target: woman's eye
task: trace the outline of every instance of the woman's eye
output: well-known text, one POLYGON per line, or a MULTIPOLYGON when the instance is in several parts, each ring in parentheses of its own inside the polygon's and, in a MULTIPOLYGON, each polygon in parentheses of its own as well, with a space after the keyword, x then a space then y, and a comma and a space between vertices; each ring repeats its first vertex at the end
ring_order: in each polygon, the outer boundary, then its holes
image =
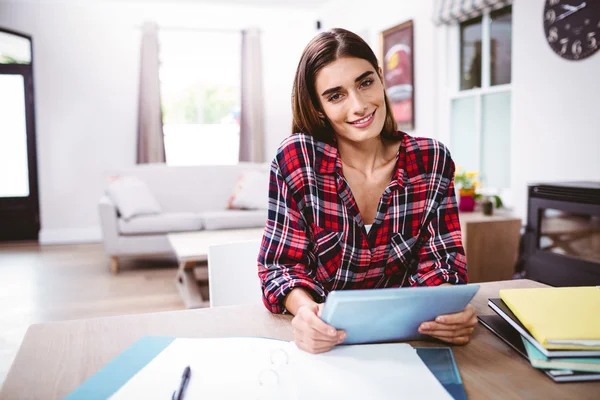
POLYGON ((372 79, 368 79, 366 80, 361 83, 361 87, 367 87, 372 85, 373 81, 372 79))
POLYGON ((333 102, 334 102, 340 99, 341 98, 340 94, 336 93, 329 97, 328 101, 333 102))

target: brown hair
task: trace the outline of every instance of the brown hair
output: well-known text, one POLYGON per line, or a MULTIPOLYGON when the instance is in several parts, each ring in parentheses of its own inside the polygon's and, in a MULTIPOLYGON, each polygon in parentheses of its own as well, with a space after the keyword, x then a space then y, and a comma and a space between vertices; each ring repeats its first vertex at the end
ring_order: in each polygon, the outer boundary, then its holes
MULTIPOLYGON (((319 112, 323 112, 316 92, 315 83, 316 76, 321 69, 339 58, 350 57, 364 59, 371 64, 380 78, 377 58, 366 42, 356 34, 340 28, 335 28, 329 31, 321 33, 311 40, 304 50, 297 68, 292 91, 292 108, 293 116, 292 133, 302 132, 310 135, 321 141, 331 143, 334 136, 334 132, 327 119, 320 118, 319 112)), ((393 135, 397 129, 397 125, 393 116, 389 100, 384 90, 386 109, 386 118, 381 134, 385 136, 393 135)))

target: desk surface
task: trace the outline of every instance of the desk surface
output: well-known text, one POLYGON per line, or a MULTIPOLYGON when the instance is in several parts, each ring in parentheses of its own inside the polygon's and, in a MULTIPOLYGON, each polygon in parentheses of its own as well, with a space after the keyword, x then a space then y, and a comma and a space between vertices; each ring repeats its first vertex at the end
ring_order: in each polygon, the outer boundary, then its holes
MULTIPOLYGON (((28 330, 0 394, 0 399, 52 399, 64 397, 121 352, 144 335, 161 335, 185 337, 259 336, 292 340, 291 317, 271 314, 261 305, 250 305, 123 316, 59 322, 32 325, 28 330)), ((600 382, 556 384, 540 372, 531 367, 529 363, 482 326, 478 325, 470 345, 453 347, 454 355, 470 399, 504 399, 521 398, 566 399, 597 399, 600 392, 600 382)), ((498 291, 503 288, 539 287, 544 286, 531 280, 483 283, 472 303, 476 308, 479 315, 494 314, 487 304, 487 298, 498 297, 498 291)), ((416 346, 440 346, 433 342, 410 342, 416 346)))

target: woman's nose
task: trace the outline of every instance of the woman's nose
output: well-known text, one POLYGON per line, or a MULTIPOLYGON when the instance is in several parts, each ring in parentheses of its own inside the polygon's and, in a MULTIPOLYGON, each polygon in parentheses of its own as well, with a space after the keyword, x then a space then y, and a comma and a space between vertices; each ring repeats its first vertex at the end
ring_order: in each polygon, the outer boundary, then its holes
POLYGON ((352 112, 357 115, 361 116, 367 113, 367 106, 366 101, 365 101, 360 93, 356 93, 351 96, 352 100, 352 112))

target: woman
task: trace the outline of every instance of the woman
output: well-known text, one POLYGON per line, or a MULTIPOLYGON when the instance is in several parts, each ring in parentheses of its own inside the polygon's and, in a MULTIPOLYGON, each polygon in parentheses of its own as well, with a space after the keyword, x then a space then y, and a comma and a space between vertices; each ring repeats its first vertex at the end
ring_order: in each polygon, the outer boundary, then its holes
MULTIPOLYGON (((431 139, 415 138, 397 130, 375 55, 361 37, 342 29, 334 29, 317 36, 308 44, 300 60, 293 87, 293 134, 283 141, 271 166, 269 213, 258 261, 264 304, 272 313, 293 313, 294 339, 299 348, 314 353, 323 352, 344 341, 345 333, 334 329, 319 318, 327 294, 332 290, 463 284, 467 282, 466 263, 463 249, 453 184, 454 166, 448 151, 443 145, 431 139)), ((469 305, 462 312, 441 316, 420 326, 420 332, 453 344, 467 344, 476 322, 474 308, 469 305)))

